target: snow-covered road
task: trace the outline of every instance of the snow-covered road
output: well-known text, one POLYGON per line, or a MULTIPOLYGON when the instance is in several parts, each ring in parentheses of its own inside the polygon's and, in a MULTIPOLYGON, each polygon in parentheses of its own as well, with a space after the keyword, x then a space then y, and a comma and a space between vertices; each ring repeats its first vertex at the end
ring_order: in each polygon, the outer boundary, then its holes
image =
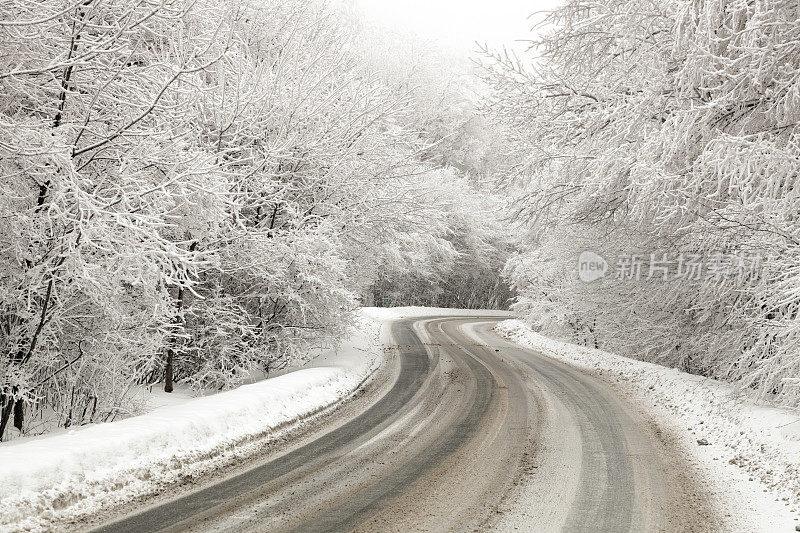
POLYGON ((2 530, 204 531, 377 531, 441 530, 558 531, 793 531, 799 443, 791 438, 796 418, 784 411, 736 404, 725 385, 661 367, 541 337, 519 321, 505 320, 507 313, 416 308, 368 309, 362 311, 364 321, 340 351, 318 358, 313 367, 232 391, 157 410, 142 416, 61 435, 21 441, 0 450, 2 530))
POLYGON ((389 359, 384 370, 383 390, 366 394, 301 442, 266 458, 263 462, 212 485, 134 513, 103 527, 104 531, 145 531, 166 528, 177 531, 344 531, 478 530, 579 531, 710 530, 722 525, 679 454, 664 448, 656 430, 598 379, 502 339, 491 330, 498 318, 445 317, 395 321, 389 359))

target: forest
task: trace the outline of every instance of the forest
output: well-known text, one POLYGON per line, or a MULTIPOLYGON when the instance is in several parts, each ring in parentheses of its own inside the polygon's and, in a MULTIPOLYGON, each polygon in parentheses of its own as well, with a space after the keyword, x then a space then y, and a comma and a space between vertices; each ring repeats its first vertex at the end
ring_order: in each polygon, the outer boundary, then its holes
POLYGON ((199 390, 221 390, 310 359, 314 347, 337 344, 347 332, 360 305, 414 305, 512 310, 546 335, 734 383, 762 400, 800 407, 800 192, 800 5, 788 0, 731 3, 708 0, 570 0, 535 19, 538 25, 525 55, 484 47, 475 63, 409 37, 378 31, 358 17, 351 3, 329 0, 17 0, 0 4, 0 440, 137 414, 136 391, 151 386, 170 392, 178 381, 199 390), (615 272, 590 283, 578 277, 579 256, 588 251, 604 259, 615 272))
POLYGON ((456 65, 449 73, 439 70, 450 61, 431 50, 382 35, 361 23, 347 5, 327 1, 281 0, 48 0, 4 2, 0 8, 0 297, 0 437, 117 419, 137 412, 134 390, 154 385, 171 391, 176 381, 211 390, 234 387, 255 372, 267 373, 309 359, 312 347, 336 343, 348 329, 356 306, 381 301, 469 307, 502 307, 509 295, 499 276, 508 248, 495 199, 483 184, 495 153, 488 124, 478 113, 471 82, 456 65))
POLYGON ((485 62, 494 91, 489 107, 508 132, 502 175, 515 194, 515 216, 525 222, 524 245, 505 267, 519 294, 515 309, 540 330, 585 345, 732 382, 762 400, 800 407, 800 189, 800 4, 784 0, 750 2, 629 0, 569 0, 560 8, 543 16, 545 29, 531 44, 538 53, 534 62, 496 53, 485 62), (613 273, 587 284, 576 275, 579 254, 588 251, 605 259, 613 273))

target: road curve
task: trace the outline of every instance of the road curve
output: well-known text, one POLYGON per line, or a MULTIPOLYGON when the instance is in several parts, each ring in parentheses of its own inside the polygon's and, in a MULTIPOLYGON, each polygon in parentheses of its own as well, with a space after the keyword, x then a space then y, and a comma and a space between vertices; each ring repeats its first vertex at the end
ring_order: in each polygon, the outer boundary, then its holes
POLYGON ((703 499, 668 451, 663 450, 654 431, 625 403, 596 378, 501 339, 490 330, 497 316, 412 319, 392 323, 394 376, 384 392, 344 420, 333 422, 310 441, 221 481, 108 523, 96 531, 420 531, 511 530, 534 531, 633 531, 700 530, 712 520, 703 499))

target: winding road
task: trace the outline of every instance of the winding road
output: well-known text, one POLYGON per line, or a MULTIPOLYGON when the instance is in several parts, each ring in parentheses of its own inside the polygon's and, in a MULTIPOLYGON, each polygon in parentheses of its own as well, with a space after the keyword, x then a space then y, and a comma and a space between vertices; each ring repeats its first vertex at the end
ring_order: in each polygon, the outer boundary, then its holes
POLYGON ((502 316, 478 317, 430 317, 395 321, 382 381, 376 379, 375 390, 356 401, 292 447, 282 449, 230 477, 152 505, 101 527, 98 531, 425 531, 646 531, 701 530, 705 512, 690 479, 685 479, 679 461, 661 446, 657 433, 599 379, 502 339, 491 328, 502 316))

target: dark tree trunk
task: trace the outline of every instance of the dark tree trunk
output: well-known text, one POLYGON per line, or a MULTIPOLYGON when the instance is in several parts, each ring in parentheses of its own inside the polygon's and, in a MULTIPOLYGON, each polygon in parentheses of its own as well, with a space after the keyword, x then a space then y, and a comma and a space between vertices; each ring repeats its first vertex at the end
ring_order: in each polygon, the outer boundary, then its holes
POLYGON ((0 415, 0 442, 4 435, 6 427, 11 415, 14 405, 14 400, 13 396, 8 397, 5 395, 0 395, 0 405, 3 405, 2 409, 2 413, 0 415))
MULTIPOLYGON (((166 355, 165 382, 164 391, 168 393, 173 392, 174 365, 175 347, 179 341, 174 335, 171 340, 166 355)), ((175 320, 176 326, 180 326, 182 322, 181 315, 184 305, 185 295, 185 291, 182 286, 178 291, 176 304, 178 313, 175 320)), ((189 251, 192 252, 196 249, 197 243, 196 241, 189 246, 189 251)))
POLYGON ((173 392, 173 352, 172 348, 167 350, 167 355, 165 373, 165 381, 164 392, 169 393, 173 392))
MULTIPOLYGON (((173 335, 166 353, 165 380, 164 392, 171 393, 173 390, 175 347, 178 342, 177 338, 173 335)), ((178 315, 175 320, 176 328, 181 324, 180 314, 182 311, 184 303, 184 288, 178 289, 177 304, 178 315)))
POLYGON ((22 431, 23 427, 24 415, 24 402, 21 400, 17 400, 14 405, 14 422, 13 420, 14 427, 21 431, 22 431))

